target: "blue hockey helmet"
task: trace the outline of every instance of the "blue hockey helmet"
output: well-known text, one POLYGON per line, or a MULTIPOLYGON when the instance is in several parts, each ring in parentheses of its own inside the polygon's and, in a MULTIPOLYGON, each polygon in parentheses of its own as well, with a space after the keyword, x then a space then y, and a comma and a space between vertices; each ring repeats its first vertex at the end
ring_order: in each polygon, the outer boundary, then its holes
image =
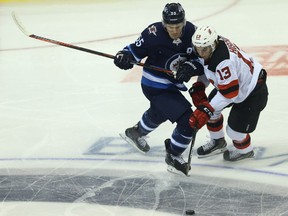
POLYGON ((164 25, 165 24, 177 24, 185 21, 185 12, 183 8, 180 3, 169 3, 167 4, 166 4, 162 13, 162 17, 164 25))

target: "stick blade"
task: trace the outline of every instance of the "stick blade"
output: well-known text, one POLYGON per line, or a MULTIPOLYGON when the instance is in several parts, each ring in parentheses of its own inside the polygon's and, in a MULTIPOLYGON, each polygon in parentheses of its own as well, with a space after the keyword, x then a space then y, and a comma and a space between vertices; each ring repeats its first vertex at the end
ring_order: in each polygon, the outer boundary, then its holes
POLYGON ((30 33, 26 30, 18 17, 18 14, 17 16, 16 12, 13 11, 11 14, 12 17, 15 23, 18 27, 24 34, 28 36, 33 35, 30 33))

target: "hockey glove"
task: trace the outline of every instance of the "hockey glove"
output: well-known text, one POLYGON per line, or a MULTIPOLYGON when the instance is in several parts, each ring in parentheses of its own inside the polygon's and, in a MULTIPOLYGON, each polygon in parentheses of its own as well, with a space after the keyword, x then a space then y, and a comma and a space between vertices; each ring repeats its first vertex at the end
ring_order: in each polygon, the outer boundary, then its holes
POLYGON ((213 107, 207 102, 203 102, 193 113, 190 117, 189 119, 189 123, 192 128, 195 128, 200 129, 206 124, 213 114, 214 110, 215 111, 213 107))
POLYGON ((133 64, 131 64, 131 61, 135 60, 133 56, 130 51, 126 50, 122 50, 120 51, 116 54, 116 55, 114 59, 114 64, 121 69, 127 70, 133 68, 133 64))
POLYGON ((180 65, 178 69, 176 74, 175 79, 182 82, 188 82, 191 78, 193 76, 198 76, 204 74, 204 70, 202 64, 196 61, 186 61, 180 65))
POLYGON ((207 102, 208 100, 207 95, 205 93, 205 87, 204 83, 200 82, 195 82, 189 90, 189 93, 192 98, 193 104, 197 107, 204 102, 207 102))

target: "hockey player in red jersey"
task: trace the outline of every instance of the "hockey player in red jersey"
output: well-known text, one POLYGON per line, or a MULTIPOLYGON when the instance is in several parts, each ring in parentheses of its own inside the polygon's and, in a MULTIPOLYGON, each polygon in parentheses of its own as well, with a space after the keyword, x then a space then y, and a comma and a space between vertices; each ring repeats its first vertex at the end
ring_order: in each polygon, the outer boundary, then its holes
POLYGON ((223 156, 224 160, 231 161, 236 161, 254 156, 253 146, 252 148, 250 133, 254 131, 257 125, 260 113, 266 106, 268 98, 268 91, 266 83, 266 72, 258 61, 240 49, 233 43, 229 40, 217 34, 214 28, 209 26, 201 26, 196 31, 192 38, 192 43, 204 66, 204 71, 205 75, 198 77, 197 83, 194 83, 189 91, 194 104, 197 108, 190 118, 189 121, 191 128, 195 127, 199 129, 206 124, 210 134, 211 140, 206 144, 198 148, 197 151, 199 158, 221 153, 224 152, 223 156), (231 149, 226 149, 227 144, 224 137, 223 120, 222 110, 227 107, 231 107, 228 119, 226 130, 228 137, 232 139, 233 145, 231 149), (207 98, 205 93, 205 88, 211 83, 215 88, 207 98))

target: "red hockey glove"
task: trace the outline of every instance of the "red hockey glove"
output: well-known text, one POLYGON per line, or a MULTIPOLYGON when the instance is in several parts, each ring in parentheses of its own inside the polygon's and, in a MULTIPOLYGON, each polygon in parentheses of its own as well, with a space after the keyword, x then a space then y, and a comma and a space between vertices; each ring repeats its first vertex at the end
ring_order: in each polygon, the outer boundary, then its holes
POLYGON ((206 101, 199 105, 198 107, 193 113, 190 117, 189 119, 189 123, 192 128, 196 128, 199 129, 203 127, 211 117, 212 116, 214 111, 215 111, 213 107, 206 101))
POLYGON ((204 102, 207 102, 208 100, 207 95, 205 93, 205 85, 201 82, 195 82, 189 90, 189 93, 192 98, 193 104, 197 107, 204 102))

